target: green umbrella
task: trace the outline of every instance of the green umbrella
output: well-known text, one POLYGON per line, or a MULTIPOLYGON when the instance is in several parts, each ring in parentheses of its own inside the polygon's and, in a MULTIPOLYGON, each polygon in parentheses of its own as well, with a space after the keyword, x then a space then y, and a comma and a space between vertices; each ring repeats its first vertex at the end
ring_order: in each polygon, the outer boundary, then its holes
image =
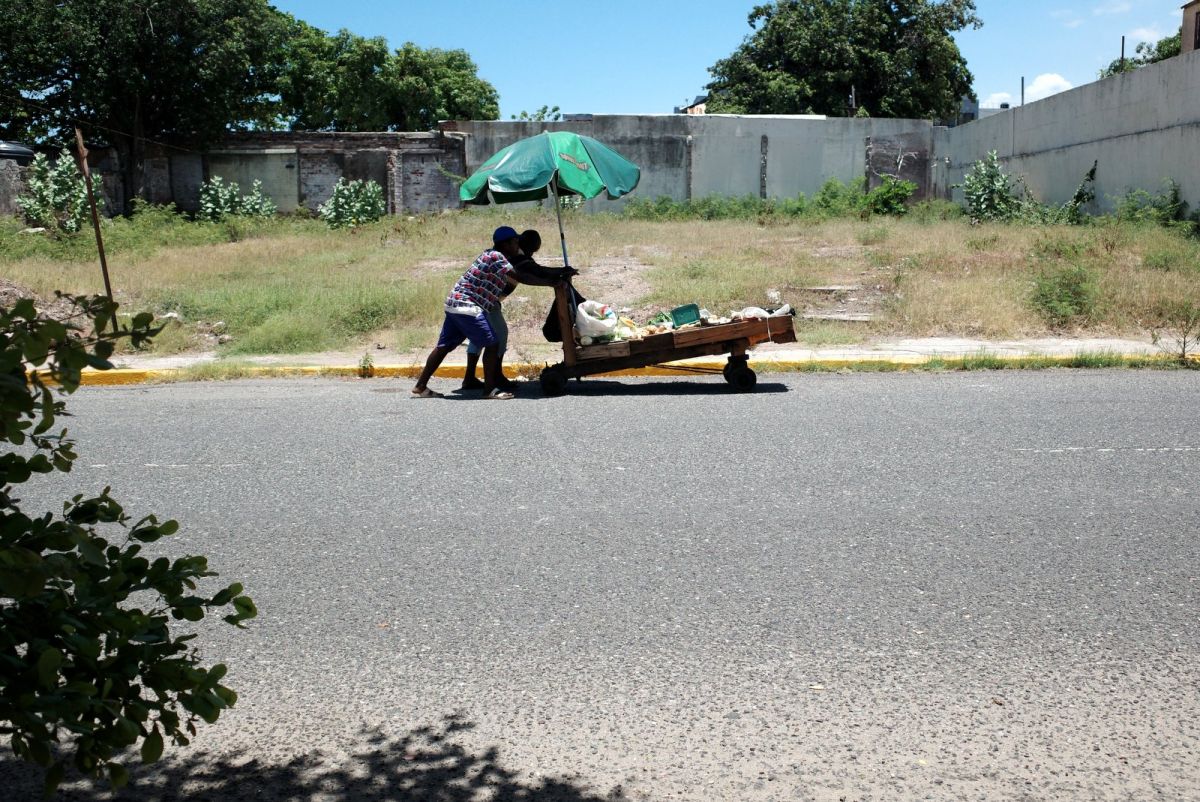
MULTIPOLYGON (((460 189, 460 200, 470 204, 504 203, 554 198, 557 213, 559 208, 558 197, 565 195, 581 196, 588 200, 606 191, 608 199, 616 199, 633 190, 639 182, 641 169, 595 139, 566 131, 553 131, 520 140, 498 151, 464 182, 460 189)), ((565 265, 568 261, 560 212, 558 221, 565 265)))

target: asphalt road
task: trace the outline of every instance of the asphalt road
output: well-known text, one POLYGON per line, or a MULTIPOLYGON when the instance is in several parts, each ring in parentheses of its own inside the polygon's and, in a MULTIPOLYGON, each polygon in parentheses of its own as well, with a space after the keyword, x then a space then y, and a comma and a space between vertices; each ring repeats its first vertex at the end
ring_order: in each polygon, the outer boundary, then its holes
MULTIPOLYGON (((719 380, 588 382, 573 396, 494 403, 410 399, 407 381, 277 381, 82 390, 72 401, 81 459, 70 477, 39 480, 22 495, 30 507, 111 485, 133 513, 158 511, 184 523, 163 549, 207 553, 224 580, 243 579, 262 611, 248 631, 205 626, 203 653, 227 663, 240 704, 157 771, 139 772, 133 799, 467 800, 486 788, 502 799, 575 800, 1194 799, 1200 797, 1199 372, 1057 372, 763 377, 757 395, 728 395, 719 380)), ((0 775, 17 799, 34 794, 27 775, 7 763, 0 775)), ((65 799, 100 798, 76 784, 65 799)))

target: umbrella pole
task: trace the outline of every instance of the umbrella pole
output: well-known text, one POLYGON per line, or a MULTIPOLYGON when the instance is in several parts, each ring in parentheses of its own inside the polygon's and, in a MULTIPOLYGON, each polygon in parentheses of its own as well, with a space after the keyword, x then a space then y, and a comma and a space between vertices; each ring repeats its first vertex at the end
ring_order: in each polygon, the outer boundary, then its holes
POLYGON ((566 242, 561 213, 561 206, 556 184, 557 175, 551 179, 551 187, 557 219, 563 256, 564 267, 569 265, 566 242))

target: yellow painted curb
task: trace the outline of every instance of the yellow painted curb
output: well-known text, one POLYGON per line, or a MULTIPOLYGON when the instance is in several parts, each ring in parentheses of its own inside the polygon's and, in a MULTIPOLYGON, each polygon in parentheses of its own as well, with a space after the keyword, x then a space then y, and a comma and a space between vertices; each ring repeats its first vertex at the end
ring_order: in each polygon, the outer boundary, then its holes
MULTIPOLYGON (((106 371, 84 370, 81 383, 88 386, 119 386, 170 381, 191 378, 198 381, 206 378, 197 368, 212 366, 218 371, 223 367, 231 369, 230 378, 279 377, 361 377, 362 369, 356 365, 334 366, 280 366, 214 362, 205 362, 191 367, 163 369, 117 369, 106 371)), ((900 371, 939 361, 953 367, 956 363, 983 358, 1006 362, 1036 361, 1069 363, 1078 359, 1079 355, 1044 355, 1002 356, 983 353, 955 356, 940 356, 869 354, 851 358, 821 359, 752 359, 749 364, 758 371, 775 372, 809 372, 815 370, 837 370, 888 364, 900 371)), ((726 363, 725 359, 699 359, 688 361, 621 370, 599 375, 614 376, 676 376, 703 375, 709 371, 719 373, 726 363)), ((369 377, 416 379, 422 368, 420 364, 372 366, 369 377)), ((506 365, 511 374, 535 377, 547 363, 518 363, 506 365)), ((436 372, 436 378, 461 379, 466 371, 464 365, 445 365, 436 372)), ((1169 360, 1173 357, 1142 354, 1108 355, 1120 360, 1169 360)), ((212 379, 224 378, 217 372, 212 379)))

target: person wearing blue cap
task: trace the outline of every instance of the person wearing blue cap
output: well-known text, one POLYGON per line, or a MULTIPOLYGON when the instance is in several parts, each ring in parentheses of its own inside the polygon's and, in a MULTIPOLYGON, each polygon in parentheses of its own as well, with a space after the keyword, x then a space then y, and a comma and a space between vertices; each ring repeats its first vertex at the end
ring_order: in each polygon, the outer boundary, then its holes
MULTIPOLYGON (((520 233, 518 240, 520 254, 510 261, 519 280, 523 281, 527 275, 548 279, 553 283, 569 279, 579 273, 572 267, 555 268, 543 267, 534 260, 534 256, 541 246, 540 233, 532 228, 520 233)), ((507 346, 508 327, 503 315, 503 303, 486 315, 497 337, 498 363, 497 386, 503 390, 512 390, 516 385, 504 375, 503 364, 507 346)), ((469 341, 466 350, 467 358, 462 390, 480 390, 484 385, 476 376, 476 368, 482 350, 469 341)), ((502 291, 502 297, 508 297, 515 289, 515 285, 510 285, 502 291)))
POLYGON ((429 356, 412 392, 415 397, 426 398, 443 397, 427 387, 428 383, 446 356, 466 340, 481 349, 484 376, 482 397, 493 400, 510 399, 514 396, 498 387, 499 367, 498 337, 487 315, 498 308, 506 288, 521 283, 551 287, 557 280, 516 271, 511 263, 520 253, 517 231, 508 226, 500 226, 493 234, 493 246, 483 252, 457 281, 446 299, 444 320, 437 344, 429 356))

